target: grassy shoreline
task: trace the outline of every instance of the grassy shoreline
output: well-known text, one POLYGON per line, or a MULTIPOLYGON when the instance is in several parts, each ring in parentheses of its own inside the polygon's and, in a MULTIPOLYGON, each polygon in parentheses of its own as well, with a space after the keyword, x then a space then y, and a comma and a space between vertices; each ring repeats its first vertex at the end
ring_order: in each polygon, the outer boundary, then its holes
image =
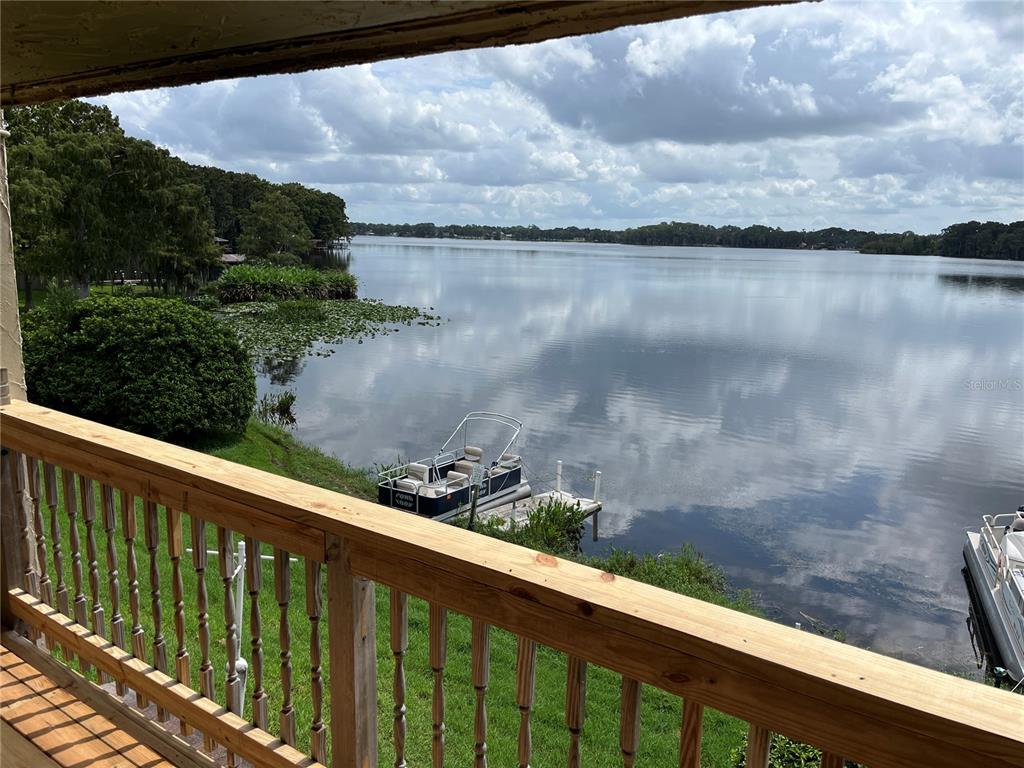
POLYGON ((350 467, 319 449, 299 442, 287 430, 250 419, 245 434, 235 441, 222 445, 209 447, 204 451, 220 458, 363 499, 376 500, 376 483, 366 470, 350 467))

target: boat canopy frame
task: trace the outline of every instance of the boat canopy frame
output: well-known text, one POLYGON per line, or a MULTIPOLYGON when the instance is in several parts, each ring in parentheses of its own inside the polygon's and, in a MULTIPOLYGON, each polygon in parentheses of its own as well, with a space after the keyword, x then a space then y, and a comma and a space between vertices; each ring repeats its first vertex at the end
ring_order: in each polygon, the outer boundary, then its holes
POLYGON ((470 423, 476 421, 483 421, 500 424, 513 430, 512 436, 498 456, 496 463, 501 460, 502 456, 508 454, 515 443, 522 429, 522 422, 510 416, 496 412, 480 411, 472 411, 466 415, 441 447, 436 456, 435 460, 449 453, 455 453, 449 447, 462 430, 462 446, 463 450, 468 445, 467 438, 467 433, 470 423))

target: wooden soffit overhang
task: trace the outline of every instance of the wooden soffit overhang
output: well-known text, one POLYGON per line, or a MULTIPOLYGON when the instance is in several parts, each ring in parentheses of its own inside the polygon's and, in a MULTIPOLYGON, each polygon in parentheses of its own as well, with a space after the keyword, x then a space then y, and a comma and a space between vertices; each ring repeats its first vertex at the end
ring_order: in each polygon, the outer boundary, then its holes
POLYGON ((177 1, 91 2, 4 0, 0 6, 0 104, 7 106, 252 75, 293 72, 463 49, 537 42, 545 39, 598 32, 621 26, 772 4, 788 0, 648 0, 643 2, 551 0, 492 1, 298 2, 177 1))

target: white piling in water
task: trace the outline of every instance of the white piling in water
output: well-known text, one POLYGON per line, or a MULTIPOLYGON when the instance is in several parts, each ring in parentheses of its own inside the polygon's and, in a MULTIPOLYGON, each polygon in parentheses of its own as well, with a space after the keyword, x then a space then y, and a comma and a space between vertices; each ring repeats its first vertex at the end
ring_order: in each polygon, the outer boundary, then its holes
POLYGON ((562 461, 558 460, 556 463, 556 469, 555 490, 560 493, 562 489, 562 461))

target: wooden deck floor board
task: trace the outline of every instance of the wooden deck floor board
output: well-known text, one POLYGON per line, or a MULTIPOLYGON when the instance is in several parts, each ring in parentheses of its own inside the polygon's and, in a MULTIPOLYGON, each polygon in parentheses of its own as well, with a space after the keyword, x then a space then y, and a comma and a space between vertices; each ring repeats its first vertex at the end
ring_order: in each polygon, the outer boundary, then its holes
POLYGON ((5 766, 34 766, 34 768, 60 768, 59 764, 50 758, 4 720, 0 720, 0 762, 5 766))
POLYGON ((173 768, 172 764, 125 732, 19 657, 0 645, 0 719, 56 764, 66 768, 173 768))

